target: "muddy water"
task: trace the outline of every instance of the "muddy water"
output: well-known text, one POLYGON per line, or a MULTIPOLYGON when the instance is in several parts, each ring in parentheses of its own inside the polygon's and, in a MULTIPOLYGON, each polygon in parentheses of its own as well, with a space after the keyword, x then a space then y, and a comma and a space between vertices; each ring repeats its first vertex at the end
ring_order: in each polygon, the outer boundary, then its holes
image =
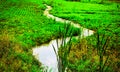
MULTIPOLYGON (((56 42, 56 38, 55 40, 51 40, 48 44, 44 44, 40 46, 34 47, 33 50, 33 56, 35 56, 35 58, 39 60, 39 61, 44 65, 42 66, 46 68, 44 70, 48 72, 51 72, 49 71, 54 72, 58 72, 57 64, 58 64, 56 55, 54 51, 53 46, 55 47, 56 51, 58 51, 58 49, 61 45, 62 43, 62 39, 58 39, 58 43, 56 42)), ((64 24, 64 23, 73 25, 73 26, 77 28, 81 28, 82 32, 81 34, 81 38, 84 37, 86 37, 91 35, 95 32, 86 28, 81 27, 80 24, 75 23, 71 21, 67 20, 54 16, 48 12, 53 8, 50 6, 46 5, 47 8, 46 9, 44 12, 44 15, 48 18, 55 20, 56 22, 60 22, 64 24)), ((70 38, 68 37, 66 40, 66 44, 68 42, 70 38)), ((75 37, 75 38, 79 38, 77 37, 79 36, 75 37)))

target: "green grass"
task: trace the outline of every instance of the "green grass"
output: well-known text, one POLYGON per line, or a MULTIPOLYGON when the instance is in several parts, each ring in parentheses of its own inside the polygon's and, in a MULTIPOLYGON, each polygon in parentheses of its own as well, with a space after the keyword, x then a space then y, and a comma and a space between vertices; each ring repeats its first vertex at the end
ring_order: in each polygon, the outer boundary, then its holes
POLYGON ((45 10, 45 6, 42 3, 42 1, 36 0, 35 1, 31 0, 30 1, 24 0, 25 1, 20 0, 20 1, 13 0, 11 1, 1 1, 0 8, 0 51, 2 51, 0 54, 0 71, 19 71, 26 72, 26 71, 33 72, 41 72, 42 67, 41 69, 40 65, 41 65, 32 55, 32 47, 36 46, 37 45, 41 45, 41 44, 49 42, 51 40, 59 37, 59 28, 62 28, 63 32, 64 30, 64 24, 58 23, 53 20, 49 19, 44 16, 43 15, 43 11, 45 10))
MULTIPOLYGON (((73 71, 79 72, 80 71, 85 71, 85 70, 89 72, 90 71, 100 71, 99 65, 102 66, 101 63, 101 62, 106 61, 103 59, 99 60, 99 58, 102 54, 102 57, 101 58, 105 57, 106 59, 109 55, 109 58, 103 70, 106 71, 119 71, 119 66, 118 68, 119 60, 118 53, 120 53, 119 46, 120 48, 120 27, 119 29, 120 23, 120 8, 119 10, 120 4, 118 3, 105 3, 101 4, 91 3, 86 3, 67 1, 63 1, 59 2, 55 1, 55 3, 47 3, 53 7, 51 14, 55 15, 55 16, 70 20, 80 24, 82 26, 86 28, 88 28, 94 30, 96 33, 92 36, 85 39, 85 41, 80 40, 80 43, 74 44, 72 46, 70 45, 72 47, 68 56, 66 60, 68 60, 67 64, 68 68, 68 70, 73 71), (101 51, 103 48, 105 44, 105 53, 102 53, 101 52, 101 51), (96 51, 98 50, 96 50, 97 48, 100 49, 99 51, 101 54, 98 53, 97 55, 96 51), (83 61, 84 54, 87 58, 84 60, 83 61), (99 39, 97 38, 98 36, 99 34, 99 39), (107 38, 108 40, 106 44, 106 42, 107 38), (100 42, 99 44, 96 42, 100 42), (85 50, 86 48, 87 50, 87 51, 85 50), (96 64, 93 64, 94 63, 96 64)), ((58 54, 62 57, 60 58, 65 57, 61 55, 65 53, 66 53, 66 47, 61 49, 60 50, 61 54, 58 54)))
MULTIPOLYGON (((44 16, 43 15, 43 11, 44 11, 46 7, 42 4, 48 0, 41 1, 43 0, 18 0, 20 1, 14 0, 10 0, 12 1, 0 1, 0 52, 0 72, 3 71, 7 72, 9 71, 28 72, 26 71, 33 72, 42 72, 41 64, 32 56, 32 47, 46 43, 53 39, 58 38, 60 37, 59 32, 60 27, 63 35, 65 31, 64 25, 53 20, 49 19, 44 16)), ((49 5, 53 6, 53 10, 50 12, 56 16, 71 20, 81 24, 82 26, 98 31, 96 30, 102 29, 102 33, 104 33, 103 30, 106 31, 110 31, 110 35, 114 35, 111 42, 111 45, 113 45, 113 48, 117 48, 118 52, 119 51, 119 47, 120 41, 119 43, 120 38, 119 36, 120 30, 119 25, 120 23, 119 8, 117 8, 117 5, 120 5, 115 3, 109 4, 94 4, 88 3, 72 2, 68 2, 61 0, 60 2, 49 0, 53 2, 48 2, 49 5)), ((78 68, 78 70, 81 69, 82 65, 78 65, 81 63, 76 63, 78 64, 73 64, 71 69, 78 68)), ((74 32, 73 30, 74 35, 78 35, 78 32, 76 32, 80 29, 74 28, 73 27, 74 32)), ((74 44, 72 45, 74 49, 74 45, 75 47, 75 49, 71 51, 73 51, 77 52, 77 45, 74 44)), ((94 48, 96 47, 96 44, 91 44, 90 46, 94 48)), ((94 36, 93 38, 89 39, 92 40, 92 41, 88 41, 88 43, 90 42, 91 43, 94 39, 94 36)), ((86 64, 88 63, 89 65, 89 62, 83 62, 83 64, 85 63, 86 64)), ((72 55, 70 55, 73 60, 75 58, 72 58, 72 55)), ((87 65, 83 65, 83 67, 86 68, 85 66, 87 65)), ((85 43, 83 46, 86 45, 85 43)), ((80 45, 79 43, 78 46, 80 45)), ((85 60, 88 61, 90 60, 85 60)))
POLYGON ((65 46, 62 46, 59 50, 59 56, 62 62, 60 63, 63 63, 61 67, 67 67, 67 72, 72 71, 79 72, 83 71, 87 72, 91 72, 91 71, 93 72, 100 71, 100 65, 103 65, 104 64, 104 66, 102 66, 102 68, 103 72, 110 71, 108 72, 112 72, 119 71, 119 65, 118 67, 120 57, 118 55, 120 51, 118 47, 119 47, 119 44, 115 43, 113 43, 114 41, 112 40, 116 38, 115 37, 111 37, 106 34, 104 35, 100 35, 99 39, 100 40, 98 40, 97 36, 98 34, 94 33, 96 34, 89 37, 81 39, 72 39, 70 43, 65 44, 65 46), (102 60, 103 64, 99 64, 100 63, 99 59, 100 61, 100 55, 104 56, 103 57, 103 62, 102 60), (104 52, 100 54, 101 51, 101 48, 104 52), (99 46, 98 45, 98 41, 99 41, 99 46), (105 47, 103 48, 102 48, 101 47, 105 47), (69 48, 70 46, 70 50, 69 48), (97 47, 100 47, 100 48, 99 48, 97 47), (100 49, 100 50, 99 50, 97 49, 100 49))
MULTIPOLYGON (((40 21, 44 21, 40 19, 43 17, 45 18, 43 15, 41 18, 42 12, 42 8, 38 7, 39 5, 32 3, 28 2, 14 1, 8 2, 7 0, 6 2, 2 2, 0 6, 0 38, 0 49, 2 52, 0 54, 0 71, 16 71, 20 72, 20 71, 24 72, 26 71, 37 72, 35 71, 41 72, 40 63, 38 63, 38 61, 34 59, 33 55, 32 57, 32 51, 31 53, 32 46, 35 46, 35 41, 32 40, 32 38, 35 39, 35 37, 33 35, 35 34, 34 31, 38 32, 40 31, 37 31, 43 22, 40 21), (32 37, 31 35, 32 33, 32 37)), ((39 35, 35 36, 38 37, 39 37, 39 35)))
POLYGON ((99 4, 89 3, 73 2, 62 1, 60 4, 60 2, 56 2, 56 4, 53 4, 53 8, 51 12, 53 15, 67 19, 71 20, 75 22, 80 23, 80 25, 81 25, 88 28, 96 30, 96 28, 104 27, 104 26, 106 27, 111 24, 119 25, 120 21, 119 18, 120 20, 120 11, 118 7, 117 8, 117 4, 119 7, 120 5, 116 3, 106 4, 99 4))
POLYGON ((13 3, 17 5, 10 7, 9 7, 1 12, 2 15, 0 16, 1 22, 1 27, 1 31, 8 30, 6 31, 10 34, 8 35, 16 36, 14 37, 20 41, 22 41, 29 44, 30 43, 30 44, 34 45, 36 44, 32 43, 29 42, 33 41, 35 42, 36 40, 34 39, 43 39, 39 41, 40 44, 41 42, 41 44, 46 42, 50 40, 51 39, 52 39, 56 38, 58 30, 59 30, 59 27, 63 28, 64 26, 64 25, 60 23, 56 23, 55 21, 48 19, 44 16, 43 15, 43 10, 46 8, 42 5, 40 6, 36 4, 32 3, 26 3, 22 5, 21 3, 19 4, 13 3), (19 5, 21 6, 23 7, 19 7, 19 5))
POLYGON ((100 4, 94 3, 85 3, 79 2, 65 1, 57 2, 56 0, 55 4, 52 4, 53 9, 52 9, 51 13, 56 16, 66 19, 73 21, 80 24, 82 26, 89 29, 94 30, 97 34, 97 32, 101 35, 106 34, 113 37, 113 41, 110 43, 115 44, 116 42, 117 41, 116 47, 114 48, 118 48, 120 44, 120 26, 119 28, 120 24, 120 8, 119 10, 120 4, 118 3, 113 3, 115 2, 107 3, 100 4))

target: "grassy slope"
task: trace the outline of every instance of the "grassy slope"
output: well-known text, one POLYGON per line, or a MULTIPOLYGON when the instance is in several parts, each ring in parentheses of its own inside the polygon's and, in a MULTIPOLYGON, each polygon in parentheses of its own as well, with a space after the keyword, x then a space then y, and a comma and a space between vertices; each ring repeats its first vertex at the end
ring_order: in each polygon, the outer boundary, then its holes
MULTIPOLYGON (((120 52, 119 48, 120 46, 120 27, 119 29, 120 23, 120 11, 118 7, 117 9, 117 5, 120 6, 120 5, 115 3, 105 4, 94 4, 88 3, 72 2, 62 1, 60 2, 56 2, 56 4, 52 4, 53 10, 50 12, 54 15, 63 18, 68 19, 81 24, 83 26, 87 28, 92 29, 99 33, 100 34, 100 38, 99 38, 101 43, 100 46, 102 46, 105 42, 106 41, 102 39, 106 39, 110 37, 111 37, 109 41, 107 42, 108 44, 108 48, 107 46, 108 52, 106 49, 106 53, 108 53, 103 55, 105 56, 110 56, 108 63, 110 63, 111 64, 105 66, 109 66, 108 69, 105 70, 110 71, 119 71, 119 67, 118 65, 120 61, 120 57, 118 55, 120 52)), ((80 43, 74 44, 72 46, 70 53, 68 57, 69 57, 69 61, 68 68, 69 68, 73 71, 84 71, 88 72, 91 71, 95 71, 99 70, 98 68, 99 64, 95 62, 99 61, 99 57, 96 51, 97 45, 97 38, 98 34, 96 33, 92 36, 87 38, 80 41, 80 43)), ((60 56, 65 52, 64 48, 61 52, 60 56)), ((62 57, 64 57, 63 55, 62 57)))
POLYGON ((56 16, 67 19, 71 20, 78 23, 82 26, 86 28, 91 29, 97 32, 94 34, 97 35, 96 33, 99 33, 101 36, 105 34, 110 37, 110 36, 112 37, 111 40, 112 40, 111 43, 112 44, 116 47, 112 47, 114 48, 118 50, 119 50, 120 44, 120 7, 119 9, 120 5, 119 3, 107 3, 103 4, 89 3, 74 2, 70 1, 65 1, 57 2, 56 0, 55 4, 52 4, 53 9, 52 9, 51 13, 56 16))
POLYGON ((118 7, 117 9, 117 5, 120 6, 120 5, 115 3, 107 4, 100 4, 88 3, 72 2, 62 1, 62 2, 54 4, 53 7, 52 14, 54 14, 56 16, 71 20, 79 23, 83 26, 88 28, 96 30, 96 28, 105 27, 106 27, 111 24, 118 25, 120 22, 120 11, 118 7))
MULTIPOLYGON (((43 10, 46 8, 41 3, 43 2, 39 0, 21 1, 23 0, 18 1, 14 0, 11 2, 12 1, 6 2, 0 2, 0 42, 0 71, 14 71, 23 72, 28 71, 33 72, 37 72, 41 71, 38 62, 32 57, 32 53, 31 48, 36 45, 39 45, 57 37, 58 37, 59 27, 62 27, 63 29, 63 25, 59 23, 53 22, 55 21, 50 20, 43 16, 43 10)), ((81 24, 81 19, 78 14, 80 12, 80 13, 82 12, 83 18, 83 25, 87 23, 84 18, 84 16, 87 18, 91 18, 92 16, 96 16, 99 20, 99 16, 98 17, 96 15, 89 16, 88 13, 86 15, 86 11, 91 8, 88 8, 89 7, 93 7, 94 4, 90 4, 88 3, 87 10, 84 3, 79 3, 73 2, 75 3, 71 5, 71 2, 64 2, 61 4, 62 3, 58 3, 61 5, 55 5, 56 9, 55 10, 57 11, 53 11, 57 16, 64 17, 68 19, 72 20, 74 17, 74 21, 79 21, 81 24), (86 8, 80 7, 83 8, 83 11, 76 12, 77 7, 76 9, 75 7, 79 6, 79 4, 84 4, 82 5, 86 8), (72 13, 69 15, 72 15, 72 18, 69 17, 68 13, 72 13), (62 8, 59 6, 63 6, 62 8), (68 5, 68 7, 65 6, 68 5), (78 5, 77 6, 73 6, 76 5, 78 5), (68 10, 65 9, 67 8, 68 10), (69 7, 70 5, 71 7, 69 7), (72 7, 72 9, 70 8, 72 7), (80 18, 80 22, 79 20, 80 18), (67 3, 69 4, 66 4, 67 3), (69 8, 71 9, 68 9, 69 8), (74 9, 76 10, 73 10, 74 9), (61 12, 58 12, 59 11, 61 12), (68 18, 67 17, 68 15, 68 18)), ((116 9, 116 8, 109 7, 105 9, 109 9, 114 11, 115 10, 114 14, 116 14, 115 19, 115 20, 117 19, 118 20, 116 23, 118 22, 119 24, 119 18, 117 15, 119 14, 116 9), (116 18, 117 16, 118 18, 118 19, 116 18)), ((98 8, 96 8, 99 10, 94 12, 98 12, 98 14, 97 14, 98 16, 100 11, 98 6, 98 8)), ((104 11, 103 10, 102 15, 103 15, 106 15, 106 10, 104 14, 104 11)), ((106 16, 109 16, 109 12, 108 10, 108 15, 106 16)), ((89 28, 94 28, 90 26, 89 28)), ((97 6, 95 5, 100 6, 97 4, 94 5, 97 6)), ((101 8, 101 9, 105 10, 103 9, 105 8, 101 8)), ((117 27, 116 24, 115 27, 117 27)), ((113 6, 115 5, 110 5, 113 6)), ((90 12, 91 14, 91 9, 90 12)), ((89 19, 85 19, 87 20, 89 19)), ((107 21, 106 19, 105 21, 107 21)), ((109 19, 108 21, 110 21, 109 19)), ((93 23, 95 23, 94 21, 93 23)), ((85 26, 86 28, 86 25, 85 26)), ((64 29, 63 30, 64 32, 64 29)))
POLYGON ((0 52, 0 71, 10 71, 27 72, 25 71, 34 72, 40 72, 40 64, 36 61, 32 55, 31 47, 42 44, 58 37, 59 36, 58 31, 59 33, 59 26, 64 32, 64 25, 60 23, 56 23, 55 21, 48 19, 44 16, 43 17, 43 12, 45 8, 43 4, 42 5, 42 1, 38 0, 28 0, 30 1, 24 0, 25 1, 21 0, 20 1, 14 0, 10 0, 12 1, 0 1, 0 52))

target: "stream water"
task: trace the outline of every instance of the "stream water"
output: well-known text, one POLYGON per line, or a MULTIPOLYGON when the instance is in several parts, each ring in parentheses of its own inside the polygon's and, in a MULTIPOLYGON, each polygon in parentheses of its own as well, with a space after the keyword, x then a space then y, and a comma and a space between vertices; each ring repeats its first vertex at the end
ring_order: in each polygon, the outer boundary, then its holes
MULTIPOLYGON (((49 43, 41 45, 41 46, 34 47, 33 50, 33 56, 35 56, 35 58, 39 60, 42 64, 44 68, 44 72, 51 72, 49 71, 54 72, 58 72, 58 69, 57 64, 58 64, 56 55, 54 50, 53 47, 54 46, 57 53, 59 47, 60 47, 62 43, 62 39, 58 39, 58 47, 57 45, 56 38, 55 40, 51 40, 49 43)), ((81 37, 86 37, 91 35, 95 32, 86 28, 81 27, 80 24, 75 23, 71 21, 67 20, 54 16, 48 12, 53 8, 50 6, 46 5, 47 8, 46 9, 44 12, 44 15, 48 18, 53 19, 57 22, 60 22, 64 24, 64 23, 73 25, 75 27, 83 29, 82 30, 81 37)), ((70 38, 68 38, 70 37, 66 38, 66 44, 68 42, 70 38)), ((78 36, 74 37, 77 38, 78 38, 78 36)))
MULTIPOLYGON (((58 43, 57 45, 56 39, 51 41, 47 44, 44 44, 40 46, 33 48, 33 54, 35 57, 36 58, 44 65, 42 66, 46 68, 44 70, 46 71, 47 69, 47 72, 50 72, 51 69, 51 72, 58 72, 57 63, 58 65, 57 61, 57 57, 55 53, 56 50, 57 53, 59 47, 60 47, 62 43, 62 39, 58 39, 58 43), (55 51, 54 51, 53 47, 54 45, 55 50, 55 51)), ((70 38, 67 38, 66 40, 66 44, 68 42, 70 38)))

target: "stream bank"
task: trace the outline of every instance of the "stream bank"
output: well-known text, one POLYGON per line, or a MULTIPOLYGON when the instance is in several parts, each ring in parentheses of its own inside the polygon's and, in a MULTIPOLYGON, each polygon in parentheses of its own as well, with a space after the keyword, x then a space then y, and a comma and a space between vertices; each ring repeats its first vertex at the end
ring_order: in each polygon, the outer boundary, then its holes
MULTIPOLYGON (((43 44, 40 46, 34 47, 33 50, 33 56, 35 56, 35 58, 39 60, 43 65, 44 68, 45 66, 45 71, 49 72, 50 71, 54 72, 58 72, 58 67, 57 66, 58 62, 57 64, 57 58, 53 48, 54 45, 55 48, 57 53, 59 47, 60 47, 62 43, 62 39, 58 39, 58 47, 57 44, 56 39, 53 39, 55 40, 51 40, 48 44, 43 44)), ((90 30, 86 28, 84 28, 81 26, 80 25, 80 24, 72 22, 72 21, 67 20, 54 16, 48 12, 52 9, 52 7, 45 4, 46 8, 47 7, 44 12, 44 14, 47 18, 55 20, 56 22, 60 22, 64 24, 69 24, 73 26, 74 27, 82 29, 81 30, 81 38, 89 36, 95 33, 93 32, 95 31, 90 30)), ((66 44, 70 39, 68 36, 66 39, 66 44)), ((73 38, 77 38, 80 36, 77 36, 73 38)))

